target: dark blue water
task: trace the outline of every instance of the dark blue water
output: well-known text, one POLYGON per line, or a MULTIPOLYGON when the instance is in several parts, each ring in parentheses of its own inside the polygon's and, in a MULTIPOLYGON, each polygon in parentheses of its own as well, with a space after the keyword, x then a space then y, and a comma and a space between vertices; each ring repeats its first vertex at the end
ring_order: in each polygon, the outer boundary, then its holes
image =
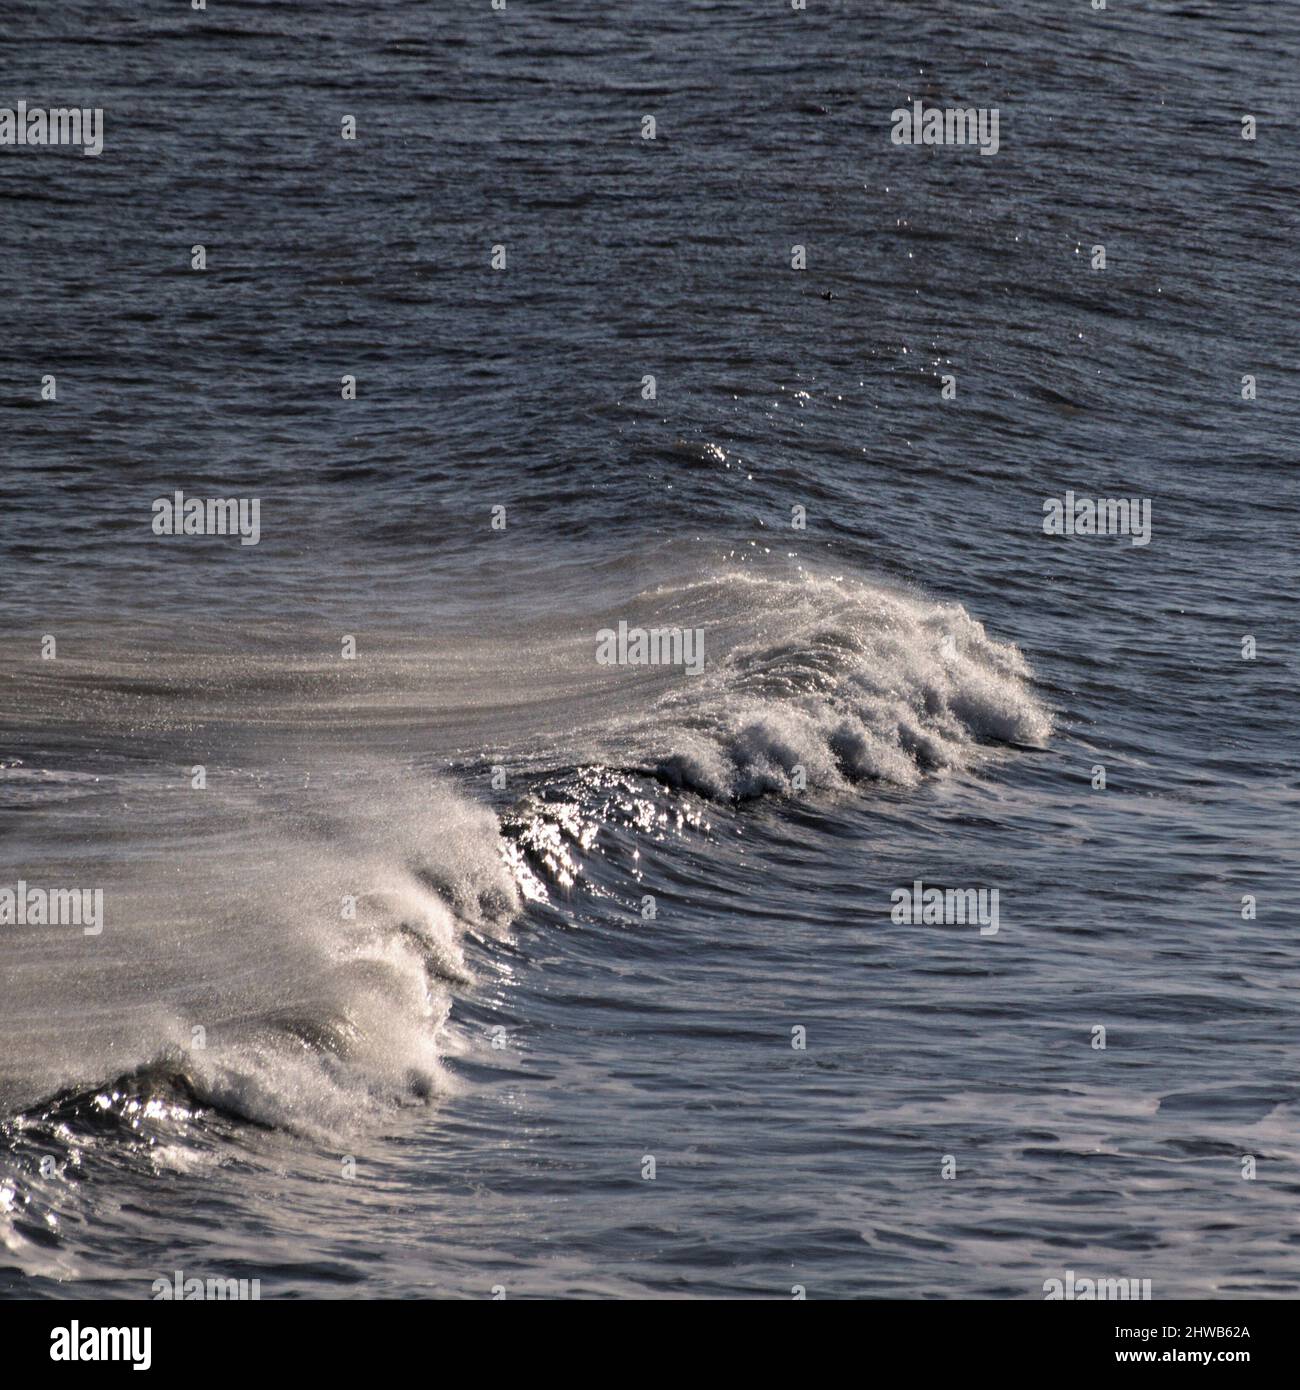
POLYGON ((171 1274, 259 1278, 263 1296, 545 1295, 1042 1297, 1044 1280, 1078 1275, 1151 1279, 1153 1297, 1296 1295, 1298 1262, 1296 540, 1297 69, 1300 15, 1289 5, 848 4, 399 4, 6 3, 0 105, 103 107, 105 151, 0 148, 0 883, 102 888, 105 927, 0 924, 0 1292, 142 1298, 171 1274), (1000 149, 894 146, 891 111, 914 102, 999 109, 1000 149), (259 499, 260 537, 154 535, 152 503, 175 494, 259 499), (705 669, 599 664, 598 634, 619 624, 703 631, 705 669), (999 893, 998 929, 891 921, 891 895, 915 883, 999 893), (1150 503, 1150 536, 1044 534, 1044 502, 1067 495, 1150 503))

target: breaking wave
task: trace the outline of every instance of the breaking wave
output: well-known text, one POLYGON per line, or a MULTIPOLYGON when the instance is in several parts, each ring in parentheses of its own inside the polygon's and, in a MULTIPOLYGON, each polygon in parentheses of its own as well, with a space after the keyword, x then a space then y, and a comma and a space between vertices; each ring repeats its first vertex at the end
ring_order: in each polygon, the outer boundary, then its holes
MULTIPOLYGON (((283 683, 257 652, 222 659, 217 681, 209 671, 153 654, 60 672, 65 710, 33 674, 31 728, 91 723, 119 762, 88 773, 72 758, 32 750, 0 767, 0 803, 16 818, 43 813, 28 842, 12 836, 0 885, 25 877, 103 886, 106 930, 92 945, 75 932, 10 927, 0 1004, 0 1226, 11 1243, 36 1226, 44 1188, 76 1168, 80 1145, 113 1136, 158 1162, 196 1151, 196 1131, 247 1122, 322 1139, 346 1134, 392 1106, 436 1096, 459 1084, 447 1058, 471 1046, 450 1022, 455 997, 474 988, 471 939, 502 937, 532 905, 563 915, 601 838, 634 844, 639 830, 672 817, 691 839, 682 852, 707 858, 711 843, 689 805, 696 799, 842 795, 876 780, 907 789, 928 775, 975 770, 1004 749, 1042 746, 1052 722, 1018 648, 992 636, 962 607, 859 578, 735 567, 645 586, 624 602, 595 598, 543 633, 493 635, 467 644, 454 662, 422 660, 418 640, 374 642, 363 689, 341 688, 337 666, 299 661, 283 683), (596 631, 615 622, 704 630, 705 670, 600 667, 594 660, 596 631), (141 766, 141 727, 173 764, 187 762, 169 741, 192 726, 206 730, 209 783, 203 792, 141 766), (36 1172, 37 1159, 54 1155, 56 1178, 36 1172)), ((25 713, 11 704, 2 712, 12 729, 25 713)))

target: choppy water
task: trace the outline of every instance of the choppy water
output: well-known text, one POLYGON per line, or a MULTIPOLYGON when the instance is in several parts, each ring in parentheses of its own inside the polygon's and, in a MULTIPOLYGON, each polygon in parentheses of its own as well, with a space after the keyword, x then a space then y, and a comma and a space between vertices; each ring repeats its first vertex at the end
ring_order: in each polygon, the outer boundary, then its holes
POLYGON ((209 0, 209 11, 9 1, 1 104, 103 106, 105 154, 0 149, 0 548, 0 883, 102 888, 105 927, 0 926, 0 1293, 142 1297, 171 1274, 260 1278, 262 1296, 732 1295, 1037 1297, 1063 1271, 1151 1279, 1155 1297, 1298 1293, 1296 574, 1297 11, 1243 4, 1124 6, 782 4, 278 4, 209 0), (890 111, 913 100, 1000 108, 999 153, 891 145, 890 111), (261 540, 153 535, 151 503, 173 493, 260 498, 261 540), (705 670, 598 665, 596 633, 619 623, 704 630, 705 670), (1151 500, 1151 541, 1043 534, 1043 501, 1065 495, 1151 500), (891 893, 914 883, 999 890, 999 930, 891 922, 891 893))

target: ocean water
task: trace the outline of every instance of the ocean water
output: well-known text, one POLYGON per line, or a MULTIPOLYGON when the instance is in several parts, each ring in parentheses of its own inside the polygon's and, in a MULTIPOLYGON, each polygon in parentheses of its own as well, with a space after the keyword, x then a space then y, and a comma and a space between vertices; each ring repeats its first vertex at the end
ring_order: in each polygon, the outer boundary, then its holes
POLYGON ((104 151, 0 148, 0 885, 102 890, 102 926, 0 924, 0 1295, 149 1298, 157 1278, 257 1278, 262 1297, 1035 1297, 1064 1274, 1150 1279, 1154 1298, 1300 1295, 1297 1037, 1297 348, 1300 10, 1251 4, 849 3, 464 3, 5 4, 3 105, 103 107, 104 151), (999 109, 999 151, 891 143, 891 111, 915 101, 999 109), (152 504, 174 495, 259 499, 260 537, 154 535, 152 504), (1148 536, 1044 534, 1044 502, 1067 495, 1150 503, 1148 536), (600 663, 600 634, 620 625, 703 632, 703 667, 600 663), (998 893, 997 927, 894 921, 894 896, 915 884, 998 893))

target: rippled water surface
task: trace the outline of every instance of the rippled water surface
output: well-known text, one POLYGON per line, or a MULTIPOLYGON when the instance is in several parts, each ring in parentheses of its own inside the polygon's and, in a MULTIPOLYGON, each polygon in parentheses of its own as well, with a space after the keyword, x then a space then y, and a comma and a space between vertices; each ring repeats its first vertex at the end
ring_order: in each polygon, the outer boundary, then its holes
POLYGON ((9 0, 0 105, 103 107, 104 153, 0 148, 0 883, 101 888, 104 927, 0 925, 0 1294, 145 1298, 172 1274, 259 1278, 262 1296, 522 1296, 1036 1297, 1063 1273, 1151 1279, 1154 1297, 1300 1295, 1297 1038, 1296 451, 1299 13, 1287 4, 1120 5, 780 3, 210 3, 208 9, 9 0), (891 144, 891 111, 914 102, 999 108, 999 152, 891 144), (154 536, 151 504, 175 493, 260 499, 260 538, 154 536), (703 630, 705 669, 598 664, 597 634, 619 625, 703 630), (1043 534, 1043 502, 1066 496, 1149 500, 1150 539, 1043 534), (892 921, 892 894, 914 884, 998 891, 998 929, 892 921))

